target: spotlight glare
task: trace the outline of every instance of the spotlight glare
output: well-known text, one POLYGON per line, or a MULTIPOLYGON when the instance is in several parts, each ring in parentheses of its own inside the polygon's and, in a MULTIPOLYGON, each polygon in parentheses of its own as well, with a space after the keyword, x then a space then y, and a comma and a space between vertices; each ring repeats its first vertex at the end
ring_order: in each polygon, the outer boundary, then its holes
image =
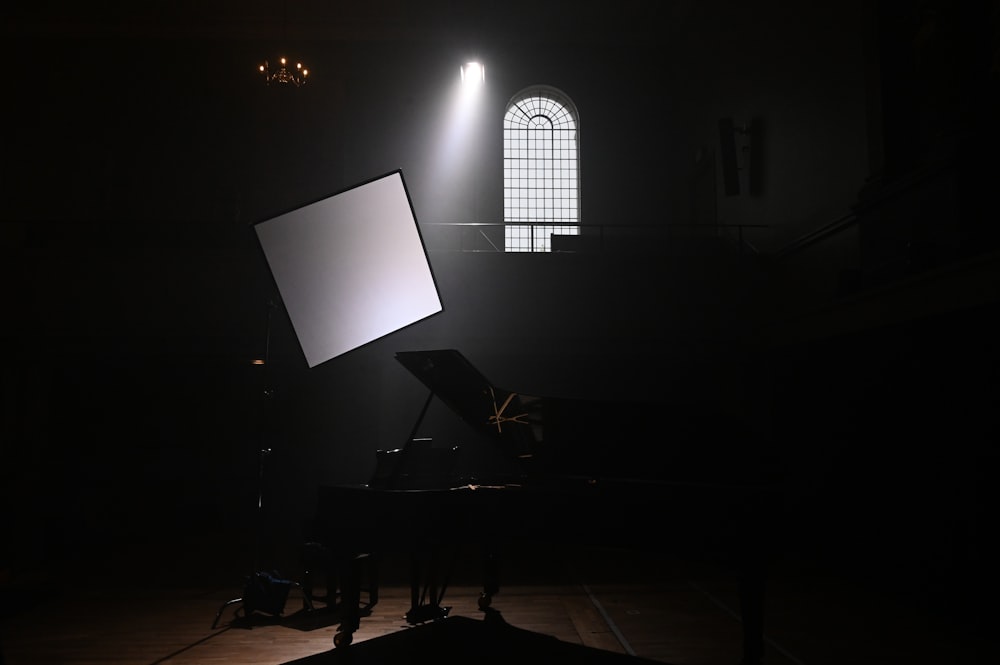
POLYGON ((485 80, 485 68, 480 64, 476 62, 471 62, 460 68, 463 84, 474 85, 484 84, 485 80))

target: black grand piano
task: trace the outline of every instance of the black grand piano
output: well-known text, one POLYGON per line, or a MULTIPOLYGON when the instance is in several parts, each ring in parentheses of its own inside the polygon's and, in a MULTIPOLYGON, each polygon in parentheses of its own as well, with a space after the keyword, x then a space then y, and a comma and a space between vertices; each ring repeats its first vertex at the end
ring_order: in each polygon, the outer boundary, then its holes
POLYGON ((449 608, 441 605, 449 578, 449 562, 457 548, 482 558, 483 585, 478 607, 487 612, 500 588, 499 564, 512 542, 609 545, 726 556, 739 580, 744 638, 744 663, 758 663, 763 654, 763 600, 772 518, 780 497, 778 475, 740 431, 691 418, 687 409, 652 403, 615 403, 525 395, 494 386, 456 349, 398 352, 395 358, 431 391, 407 442, 398 449, 377 451, 376 472, 366 485, 321 485, 309 540, 329 554, 340 599, 340 625, 334 639, 335 647, 348 647, 364 613, 377 602, 378 562, 384 553, 403 553, 410 565, 411 607, 405 618, 413 624, 446 618, 449 608), (437 399, 464 423, 464 440, 440 442, 423 432, 427 411, 437 399), (364 586, 369 592, 367 603, 361 601, 364 586))

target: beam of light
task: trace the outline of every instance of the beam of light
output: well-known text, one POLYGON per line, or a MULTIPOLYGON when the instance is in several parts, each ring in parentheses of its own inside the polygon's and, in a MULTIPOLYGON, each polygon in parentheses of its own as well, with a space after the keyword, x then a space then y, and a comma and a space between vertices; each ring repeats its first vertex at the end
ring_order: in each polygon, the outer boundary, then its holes
POLYGON ((484 67, 478 63, 468 63, 460 67, 461 78, 452 79, 442 95, 435 129, 430 133, 428 183, 429 191, 450 193, 446 201, 441 199, 433 203, 431 218, 435 221, 478 221, 478 203, 476 199, 476 166, 483 150, 483 137, 478 135, 482 124, 481 110, 486 100, 484 85, 484 67))

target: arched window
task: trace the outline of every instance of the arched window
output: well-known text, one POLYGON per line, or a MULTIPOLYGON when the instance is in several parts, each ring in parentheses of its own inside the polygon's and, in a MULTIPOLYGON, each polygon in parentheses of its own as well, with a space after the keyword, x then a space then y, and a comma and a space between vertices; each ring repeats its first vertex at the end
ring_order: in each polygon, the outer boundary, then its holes
POLYGON ((579 121, 575 107, 570 99, 558 90, 544 86, 534 86, 517 93, 508 105, 504 120, 504 200, 505 252, 530 252, 551 251, 551 235, 580 235, 579 158, 579 121))

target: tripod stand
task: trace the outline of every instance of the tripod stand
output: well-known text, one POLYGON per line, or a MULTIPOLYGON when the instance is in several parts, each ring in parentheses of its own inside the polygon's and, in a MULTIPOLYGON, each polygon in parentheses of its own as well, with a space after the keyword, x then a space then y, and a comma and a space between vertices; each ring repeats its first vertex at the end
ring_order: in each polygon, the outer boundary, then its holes
MULTIPOLYGON (((271 453, 271 449, 260 449, 259 476, 260 491, 258 493, 258 525, 256 537, 253 573, 248 579, 241 596, 229 600, 221 605, 211 626, 214 629, 226 608, 232 605, 242 603, 245 618, 258 611, 275 616, 281 616, 291 588, 301 588, 301 584, 280 578, 275 574, 259 570, 258 564, 263 516, 263 478, 266 457, 271 453)), ((313 609, 309 595, 305 593, 304 598, 307 610, 313 609)))
MULTIPOLYGON (((284 610, 284 606, 291 588, 301 588, 301 584, 280 578, 276 574, 259 570, 259 563, 264 527, 264 497, 266 460, 271 454, 271 448, 261 447, 259 451, 257 479, 257 503, 252 573, 248 579, 241 596, 230 599, 221 605, 211 626, 214 629, 226 608, 235 604, 242 604, 245 618, 258 611, 280 617, 284 610)), ((273 398, 273 393, 266 380, 269 357, 270 334, 273 312, 275 305, 269 301, 265 331, 264 357, 253 361, 254 365, 263 365, 265 379, 262 395, 266 403, 273 398)), ((307 594, 305 598, 306 609, 313 610, 311 600, 307 594)), ((264 408, 265 413, 271 410, 264 408)))

